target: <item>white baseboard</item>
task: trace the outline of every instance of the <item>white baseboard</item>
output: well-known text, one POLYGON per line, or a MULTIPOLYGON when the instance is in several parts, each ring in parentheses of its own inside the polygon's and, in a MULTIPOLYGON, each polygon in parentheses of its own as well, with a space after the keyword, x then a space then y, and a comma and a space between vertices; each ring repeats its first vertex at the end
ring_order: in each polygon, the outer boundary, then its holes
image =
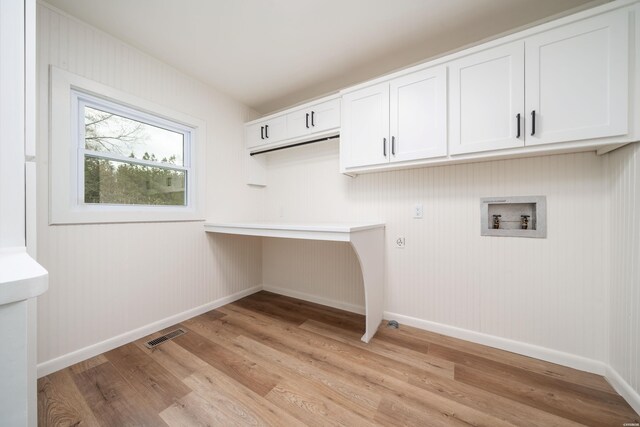
POLYGON ((391 320, 395 320, 402 324, 461 339, 531 357, 588 372, 594 373, 600 375, 605 375, 608 367, 605 363, 592 359, 522 342, 499 337, 465 329, 416 318, 384 311, 384 319, 391 320))
POLYGON ((318 296, 306 293, 283 288, 276 287, 264 284, 262 289, 266 291, 282 295, 307 301, 327 306, 339 309, 358 314, 365 315, 365 307, 363 306, 347 303, 318 296))
POLYGON ((628 382, 624 380, 620 374, 611 366, 607 366, 607 369, 605 377, 610 384, 629 404, 639 415, 640 413, 640 394, 635 390, 631 386, 628 382))
POLYGON ((37 374, 38 378, 42 377, 74 364, 98 355, 115 348, 131 342, 180 322, 230 303, 261 290, 262 286, 258 285, 253 287, 171 316, 136 329, 94 344, 50 360, 37 364, 37 374))

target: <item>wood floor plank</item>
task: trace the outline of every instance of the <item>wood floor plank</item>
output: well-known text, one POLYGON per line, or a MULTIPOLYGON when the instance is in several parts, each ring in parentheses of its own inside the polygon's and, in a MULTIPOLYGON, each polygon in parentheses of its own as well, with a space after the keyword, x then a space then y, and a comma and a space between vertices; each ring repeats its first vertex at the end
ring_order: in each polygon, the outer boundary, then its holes
MULTIPOLYGON (((517 387, 518 384, 538 390, 536 395, 549 404, 556 400, 559 407, 564 406, 562 400, 569 400, 577 402, 572 405, 574 412, 581 414, 590 408, 603 411, 610 410, 621 413, 633 414, 632 410, 620 396, 574 383, 532 372, 464 352, 439 345, 434 344, 430 346, 430 353, 456 363, 456 379, 461 380, 466 372, 463 368, 471 368, 486 374, 492 378, 498 378, 503 385, 508 382, 517 387), (584 406, 584 411, 580 408, 584 406)), ((536 396, 528 396, 528 399, 532 399, 536 396)))
POLYGON ((283 378, 295 375, 302 386, 315 389, 316 393, 326 399, 331 400, 355 413, 366 417, 373 418, 379 401, 376 397, 366 389, 358 388, 349 382, 328 374, 316 368, 312 365, 301 362, 276 351, 267 346, 242 336, 234 337, 238 334, 237 330, 230 330, 228 321, 223 319, 210 320, 206 319, 194 325, 204 331, 215 330, 215 334, 209 335, 208 338, 239 355, 243 358, 266 368, 271 372, 283 378), (220 328, 227 328, 227 334, 221 333, 220 328))
MULTIPOLYGON (((348 351, 336 351, 329 346, 318 345, 315 341, 309 342, 304 335, 296 339, 295 334, 278 333, 278 327, 261 325, 262 318, 250 317, 251 322, 243 323, 238 316, 241 310, 227 306, 223 308, 228 314, 227 321, 229 325, 234 325, 256 339, 283 352, 287 353, 332 372, 351 373, 353 381, 366 387, 382 386, 381 392, 396 393, 400 396, 426 401, 432 398, 431 393, 440 394, 444 397, 465 405, 489 412, 502 420, 510 420, 519 425, 544 426, 561 426, 575 424, 570 421, 552 414, 545 413, 503 397, 480 391, 473 387, 437 376, 431 376, 427 378, 398 376, 371 361, 365 363, 348 357, 348 351)), ((280 322, 277 318, 270 322, 280 322)))
POLYGON ((404 381, 408 381, 409 377, 426 377, 434 374, 421 369, 416 368, 393 359, 370 352, 351 345, 344 344, 336 340, 326 340, 320 335, 306 331, 295 325, 289 325, 279 319, 270 318, 256 311, 246 309, 235 304, 231 304, 221 308, 227 315, 227 322, 234 324, 245 331, 252 330, 258 333, 265 330, 272 336, 277 335, 297 337, 299 341, 313 348, 342 356, 348 359, 349 363, 376 366, 376 368, 404 381))
POLYGON ((75 384, 90 408, 101 425, 112 426, 148 426, 153 427, 166 425, 157 413, 139 393, 125 380, 111 363, 107 362, 99 365, 73 376, 75 384))
POLYGON ((305 424, 309 426, 316 426, 320 427, 329 425, 338 426, 361 426, 374 424, 372 420, 368 420, 329 399, 323 399, 321 394, 319 394, 314 390, 300 384, 293 378, 284 380, 276 386, 266 397, 270 401, 286 411, 291 413, 305 424))
POLYGON ((75 374, 80 373, 106 362, 107 360, 103 353, 99 355, 84 361, 80 362, 69 367, 70 370, 75 374))
POLYGON ((99 424, 93 413, 77 388, 72 378, 69 370, 62 370, 39 379, 37 384, 38 388, 38 426, 98 426, 99 424))
POLYGON ((134 344, 130 343, 105 353, 105 356, 127 381, 144 399, 150 407, 159 412, 167 408, 177 400, 191 392, 191 390, 134 344))
POLYGON ((441 402, 430 402, 417 406, 406 400, 385 396, 382 400, 379 409, 379 414, 384 414, 393 417, 396 421, 396 425, 413 426, 419 427, 424 426, 442 427, 455 426, 484 426, 488 427, 501 426, 514 426, 514 424, 507 423, 503 421, 499 421, 487 414, 480 413, 469 408, 462 411, 455 411, 448 408, 445 401, 445 406, 438 404, 441 402))
POLYGON ((226 348, 203 337, 192 330, 188 330, 188 333, 172 340, 190 352, 235 380, 249 388, 259 395, 264 396, 282 379, 253 362, 242 357, 226 348))
POLYGON ((256 393, 226 376, 225 374, 210 366, 185 379, 186 383, 215 406, 217 410, 224 413, 230 418, 242 425, 261 425, 278 426, 285 425, 294 427, 303 425, 291 414, 283 410, 265 398, 256 394, 256 393))
POLYGON ((393 330, 382 325, 369 345, 359 341, 364 318, 359 315, 266 292, 260 292, 40 379, 38 383, 39 425, 172 426, 217 425, 223 426, 258 425, 384 425, 437 426, 464 425, 554 427, 605 426, 636 422, 640 418, 601 377, 500 350, 404 326, 393 330), (187 333, 152 349, 145 348, 144 342, 181 326, 187 333))
MULTIPOLYGON (((406 407, 407 402, 413 402, 417 412, 428 413, 435 419, 464 421, 468 424, 472 422, 479 425, 496 426, 506 426, 511 424, 503 420, 437 395, 416 389, 407 384, 398 384, 399 381, 394 384, 394 388, 400 391, 395 399, 403 401, 406 407), (412 399, 405 399, 406 394, 411 395, 429 396, 418 401, 412 399)), ((270 355, 281 363, 295 366, 296 362, 292 358, 284 357, 276 351, 265 345, 256 342, 243 336, 239 336, 236 341, 245 345, 257 353, 263 355, 270 355)), ((348 408, 352 411, 387 425, 396 425, 395 420, 383 412, 377 411, 378 416, 364 412, 356 411, 350 404, 348 408)), ((345 386, 352 389, 357 382, 350 376, 351 384, 344 382, 345 386)), ((303 343, 296 341, 290 348, 300 347, 303 343)), ((315 388, 316 395, 323 394, 321 389, 315 388)), ((384 378, 383 382, 394 381, 390 378, 384 378)), ((340 401, 341 407, 347 406, 344 401, 340 401)), ((333 399, 324 399, 324 401, 337 402, 333 399)), ((327 378, 327 374, 319 374, 322 378, 327 378)), ((379 388, 374 393, 381 395, 379 388)), ((341 385, 333 383, 333 388, 341 385)), ((361 403, 355 398, 354 403, 361 403)), ((353 369, 351 363, 346 365, 353 369)), ((360 390, 366 389, 360 386, 360 390)))
POLYGON ((463 366, 456 366, 456 380, 486 391, 512 399, 549 413, 552 413, 585 425, 602 426, 608 423, 619 425, 640 420, 631 410, 618 405, 612 406, 592 400, 587 401, 573 393, 568 393, 561 390, 514 380, 500 376, 493 375, 489 372, 463 366))
POLYGON ((334 402, 366 418, 373 418, 380 402, 380 395, 368 387, 364 387, 352 381, 350 376, 338 375, 328 372, 316 367, 311 363, 304 362, 245 336, 240 336, 234 340, 236 345, 275 371, 279 372, 282 378, 295 378, 303 386, 315 390, 316 394, 334 402))
POLYGON ((336 309, 330 309, 325 306, 285 297, 263 291, 256 294, 252 295, 253 299, 266 302, 270 304, 285 310, 298 313, 304 318, 337 327, 363 335, 365 331, 366 320, 365 316, 336 309))
POLYGON ((307 314, 307 309, 314 309, 320 312, 328 313, 348 319, 354 319, 358 321, 365 322, 367 317, 363 314, 359 314, 328 306, 316 303, 282 295, 263 290, 255 294, 251 294, 251 298, 267 298, 271 301, 278 304, 286 304, 289 306, 295 306, 299 308, 297 310, 307 314))
POLYGON ((300 328, 362 349, 383 356, 387 357, 428 372, 448 378, 454 379, 454 363, 449 361, 426 354, 420 353, 416 351, 375 339, 368 343, 362 342, 358 333, 345 330, 341 328, 318 322, 314 320, 309 320, 300 325, 300 328))
POLYGON ((189 376, 197 370, 197 366, 190 365, 191 358, 186 357, 191 354, 186 350, 171 341, 165 343, 152 349, 148 348, 143 344, 149 340, 154 339, 162 335, 160 332, 156 334, 152 334, 133 343, 142 351, 148 355, 170 372, 177 378, 181 380, 189 376), (178 352, 184 357, 174 357, 174 352, 178 352))
POLYGON ((201 426, 241 426, 240 422, 220 411, 210 402, 196 393, 192 392, 177 401, 159 414, 166 424, 172 427, 201 426))
MULTIPOLYGON (((270 303, 271 302, 262 301, 256 298, 249 299, 243 299, 235 302, 234 305, 258 312, 267 313, 271 316, 277 318, 282 321, 295 325, 299 325, 308 319, 306 315, 299 312, 281 308, 270 303)), ((225 313, 224 309, 219 311, 225 313)))
POLYGON ((183 325, 190 329, 195 331, 199 334, 214 342, 218 341, 219 339, 224 340, 231 340, 240 334, 234 332, 229 328, 225 328, 225 322, 224 318, 214 318, 203 316, 199 316, 197 317, 183 322, 183 325))
POLYGON ((418 351, 427 351, 429 343, 437 344, 465 352, 469 352, 478 356, 557 379, 572 383, 580 384, 584 386, 618 395, 607 381, 602 376, 510 352, 471 342, 403 325, 398 329, 387 328, 383 325, 378 330, 376 338, 384 340, 392 340, 397 344, 411 347, 418 351))
POLYGON ((170 425, 174 425, 182 420, 183 425, 188 425, 188 419, 198 426, 199 420, 206 419, 207 413, 213 412, 211 419, 216 420, 221 417, 228 422, 218 422, 219 425, 233 425, 239 422, 246 425, 249 419, 261 421, 257 425, 286 425, 295 426, 299 424, 296 419, 251 390, 223 373, 174 342, 166 342, 154 350, 163 349, 162 355, 157 351, 153 351, 149 354, 175 375, 180 375, 185 372, 186 365, 191 372, 188 377, 182 378, 186 385, 196 392, 197 396, 187 395, 188 399, 184 399, 161 413, 162 418, 170 425), (235 411, 225 410, 229 400, 235 401, 233 408, 241 408, 239 417, 234 415, 235 411), (202 398, 209 403, 204 406, 202 398), (245 412, 251 416, 242 416, 245 412), (170 418, 171 422, 166 421, 170 418))

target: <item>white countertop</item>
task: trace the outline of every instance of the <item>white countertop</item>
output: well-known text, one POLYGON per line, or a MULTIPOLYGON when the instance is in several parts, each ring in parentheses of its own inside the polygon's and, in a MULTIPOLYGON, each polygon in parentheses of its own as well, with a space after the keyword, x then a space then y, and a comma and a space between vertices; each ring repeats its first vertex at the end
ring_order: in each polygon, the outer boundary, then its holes
POLYGON ((46 291, 48 287, 48 272, 27 254, 25 248, 2 248, 0 251, 0 305, 23 300, 37 296, 46 291))
POLYGON ((380 222, 289 222, 268 222, 227 223, 205 223, 205 228, 215 227, 230 228, 246 228, 280 230, 301 231, 336 232, 345 233, 375 228, 385 227, 385 224, 380 222))
POLYGON ((204 223, 205 231, 216 233, 270 237, 319 240, 340 241, 350 241, 352 234, 366 231, 371 229, 384 228, 386 224, 379 222, 289 222, 255 222, 237 223, 204 223))

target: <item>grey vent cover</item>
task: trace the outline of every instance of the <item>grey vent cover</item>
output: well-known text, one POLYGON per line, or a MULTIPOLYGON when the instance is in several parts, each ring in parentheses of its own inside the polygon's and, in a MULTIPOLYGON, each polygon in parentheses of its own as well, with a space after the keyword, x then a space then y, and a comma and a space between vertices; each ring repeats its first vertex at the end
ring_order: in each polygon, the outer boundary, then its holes
POLYGON ((173 331, 154 339, 147 342, 145 344, 147 348, 151 349, 165 342, 175 338, 186 333, 187 332, 179 328, 173 331))

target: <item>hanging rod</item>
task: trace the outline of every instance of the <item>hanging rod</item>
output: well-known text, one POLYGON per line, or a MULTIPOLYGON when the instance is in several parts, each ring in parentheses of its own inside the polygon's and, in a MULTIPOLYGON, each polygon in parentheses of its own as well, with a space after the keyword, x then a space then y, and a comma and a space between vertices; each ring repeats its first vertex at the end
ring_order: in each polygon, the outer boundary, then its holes
POLYGON ((274 148, 250 153, 250 156, 272 152, 290 148, 309 144, 313 143, 326 141, 338 138, 340 137, 340 134, 337 135, 308 141, 307 141, 294 144, 281 147, 274 148))

